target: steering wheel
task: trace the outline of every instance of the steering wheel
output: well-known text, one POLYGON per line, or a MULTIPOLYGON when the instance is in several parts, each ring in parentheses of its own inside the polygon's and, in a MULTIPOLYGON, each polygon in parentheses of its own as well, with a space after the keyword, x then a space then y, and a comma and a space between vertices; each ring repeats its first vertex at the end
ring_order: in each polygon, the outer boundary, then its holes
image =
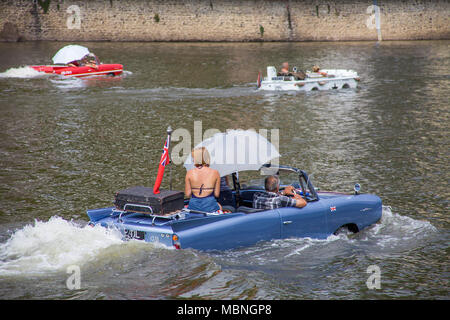
MULTIPOLYGON (((289 186, 295 187, 294 188, 294 194, 297 194, 301 196, 304 200, 309 201, 312 199, 310 193, 308 192, 304 192, 301 187, 300 184, 296 183, 294 183, 289 186)), ((293 197, 293 195, 287 195, 285 196, 293 197)))
POLYGON ((292 184, 291 184, 285 187, 284 189, 286 189, 286 187, 291 186, 294 188, 293 191, 294 195, 292 194, 286 194, 286 196, 291 197, 292 197, 296 194, 297 194, 303 197, 303 193, 301 188, 299 184, 294 183, 292 184))

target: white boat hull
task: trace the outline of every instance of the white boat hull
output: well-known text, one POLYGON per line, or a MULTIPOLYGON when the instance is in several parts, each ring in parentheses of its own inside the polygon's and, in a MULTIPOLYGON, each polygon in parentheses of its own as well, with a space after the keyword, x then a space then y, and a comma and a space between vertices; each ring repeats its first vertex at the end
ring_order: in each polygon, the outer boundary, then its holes
POLYGON ((297 80, 292 76, 274 76, 273 69, 269 70, 269 69, 274 67, 268 67, 268 77, 265 77, 260 83, 259 90, 274 91, 306 91, 338 89, 355 88, 357 87, 359 80, 357 73, 351 70, 321 70, 325 75, 313 73, 307 73, 307 77, 303 80, 297 80))

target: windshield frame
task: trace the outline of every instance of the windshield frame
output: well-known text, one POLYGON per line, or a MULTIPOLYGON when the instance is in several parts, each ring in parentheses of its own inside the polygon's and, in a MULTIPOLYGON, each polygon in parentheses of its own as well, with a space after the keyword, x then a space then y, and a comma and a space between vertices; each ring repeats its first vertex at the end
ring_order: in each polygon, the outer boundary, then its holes
MULTIPOLYGON (((298 176, 298 183, 301 190, 304 196, 303 197, 307 202, 314 201, 318 201, 319 197, 315 188, 310 178, 306 172, 300 169, 294 167, 283 165, 279 165, 275 166, 270 164, 264 164, 260 169, 260 171, 265 170, 271 170, 272 174, 279 175, 280 171, 284 171, 296 173, 298 176), (306 191, 309 190, 309 193, 306 191)), ((237 173, 233 173, 232 176, 233 186, 237 197, 239 198, 241 189, 241 186, 239 181, 239 177, 237 173)))

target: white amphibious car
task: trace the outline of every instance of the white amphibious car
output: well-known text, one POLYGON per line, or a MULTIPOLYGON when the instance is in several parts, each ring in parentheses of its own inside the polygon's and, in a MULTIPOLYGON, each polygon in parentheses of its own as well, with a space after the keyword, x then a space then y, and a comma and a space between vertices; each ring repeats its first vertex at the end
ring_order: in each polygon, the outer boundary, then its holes
MULTIPOLYGON (((260 90, 287 91, 297 90, 298 91, 327 90, 331 89, 352 88, 356 88, 357 84, 360 79, 357 73, 353 70, 337 69, 320 69, 320 72, 314 72, 306 71, 304 79, 300 79, 294 75, 277 75, 276 67, 270 66, 267 69, 267 76, 262 79, 260 74, 258 75, 257 88, 260 90)), ((293 67, 293 74, 297 73, 297 68, 293 67)))

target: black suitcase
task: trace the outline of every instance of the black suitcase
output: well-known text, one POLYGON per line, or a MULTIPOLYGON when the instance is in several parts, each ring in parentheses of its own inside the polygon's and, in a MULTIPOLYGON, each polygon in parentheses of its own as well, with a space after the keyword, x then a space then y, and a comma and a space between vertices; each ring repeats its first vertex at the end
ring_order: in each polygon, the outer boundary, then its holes
POLYGON ((181 209, 184 207, 184 192, 172 190, 165 190, 161 189, 159 194, 153 194, 153 188, 137 186, 116 192, 114 205, 121 210, 144 213, 151 213, 161 215, 163 215, 171 213, 181 209), (151 210, 150 210, 146 207, 151 207, 151 210))

